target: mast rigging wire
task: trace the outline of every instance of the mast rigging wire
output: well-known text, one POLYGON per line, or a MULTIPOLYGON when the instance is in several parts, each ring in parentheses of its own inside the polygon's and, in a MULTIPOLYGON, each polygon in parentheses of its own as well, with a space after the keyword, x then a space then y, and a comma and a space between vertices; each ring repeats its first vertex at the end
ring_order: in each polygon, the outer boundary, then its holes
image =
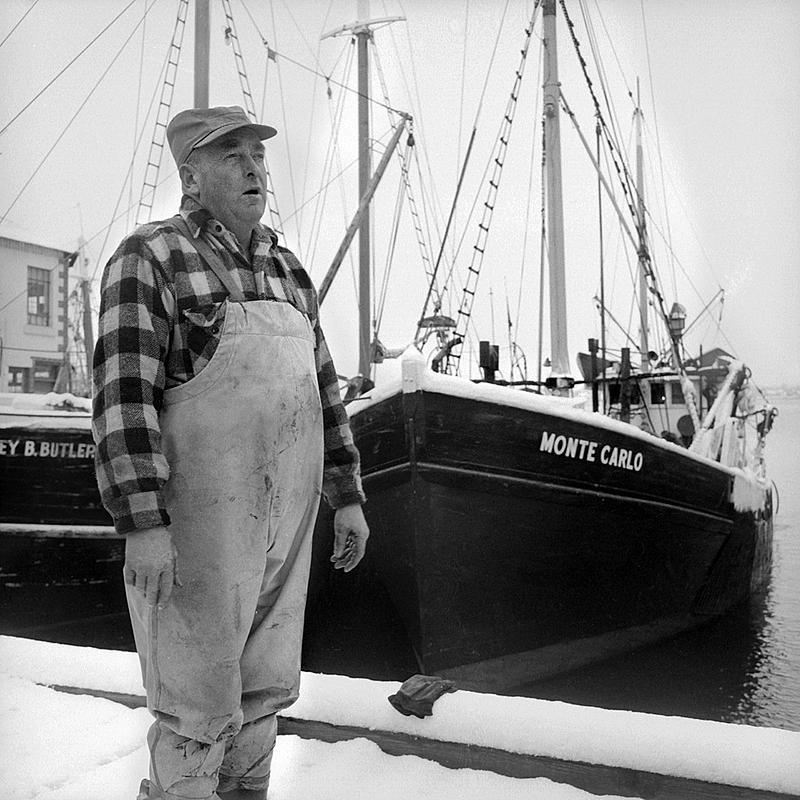
MULTIPOLYGON (((19 191, 9 206, 0 218, 0 223, 4 220, 42 167, 83 109, 129 43, 141 24, 140 20, 123 43, 118 51, 101 75, 48 151, 19 191)), ((149 11, 158 0, 153 0, 147 10, 149 11)), ((131 3, 126 8, 130 7, 131 3)))
POLYGON ((38 4, 39 0, 35 0, 23 14, 20 19, 16 22, 0 43, 1 48, 9 38, 19 26, 35 7, 38 4))
POLYGON ((646 58, 648 70, 648 77, 656 138, 656 145, 659 165, 660 179, 666 224, 668 252, 670 254, 671 274, 673 286, 673 295, 677 301, 678 291, 675 273, 675 266, 673 257, 672 237, 665 190, 663 159, 654 92, 654 84, 650 54, 649 41, 645 14, 644 3, 640 0, 640 5, 644 38, 646 58))
MULTIPOLYGON (((72 59, 27 103, 0 129, 0 134, 4 133, 9 127, 13 123, 45 92, 101 37, 119 20, 137 0, 130 0, 123 10, 115 17, 72 59)), ((158 0, 153 0, 150 7, 154 4, 158 0)))

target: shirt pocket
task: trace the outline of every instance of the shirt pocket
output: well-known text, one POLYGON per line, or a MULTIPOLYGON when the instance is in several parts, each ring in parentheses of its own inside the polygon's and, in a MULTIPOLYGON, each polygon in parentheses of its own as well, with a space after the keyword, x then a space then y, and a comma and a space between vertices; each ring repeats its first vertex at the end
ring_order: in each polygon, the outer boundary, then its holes
POLYGON ((217 349, 222 335, 227 307, 227 300, 219 303, 212 303, 185 309, 181 313, 182 318, 180 324, 185 344, 185 356, 184 361, 187 381, 199 374, 210 361, 217 349))

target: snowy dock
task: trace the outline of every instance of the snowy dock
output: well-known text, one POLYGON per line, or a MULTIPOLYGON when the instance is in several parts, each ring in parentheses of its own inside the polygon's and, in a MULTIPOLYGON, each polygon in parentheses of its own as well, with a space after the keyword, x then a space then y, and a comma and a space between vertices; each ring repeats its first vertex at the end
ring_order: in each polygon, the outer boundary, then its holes
MULTIPOLYGON (((800 732, 584 707, 557 702, 481 694, 461 690, 441 697, 435 704, 433 716, 423 719, 402 716, 386 700, 400 684, 304 672, 300 699, 279 721, 280 742, 310 740, 342 747, 364 748, 368 739, 388 756, 413 756, 418 772, 422 763, 433 762, 446 769, 441 790, 431 795, 427 787, 419 796, 443 798, 467 797, 461 781, 468 775, 507 781, 499 795, 483 787, 476 796, 516 797, 515 788, 525 797, 583 798, 598 794, 634 798, 790 798, 800 796, 800 732), (451 795, 445 785, 448 773, 454 782, 451 795)), ((138 726, 146 722, 139 670, 136 654, 60 645, 0 636, 0 673, 6 680, 59 688, 61 698, 75 692, 137 709, 138 726)), ((375 790, 338 795, 327 789, 306 797, 370 797, 382 800, 396 796, 388 791, 376 795, 375 790)), ((70 793, 25 793, 23 789, 13 797, 72 800, 70 793)), ((280 800, 295 796, 276 787, 273 794, 280 800)), ((394 759, 394 765, 407 764, 407 759, 394 759)))

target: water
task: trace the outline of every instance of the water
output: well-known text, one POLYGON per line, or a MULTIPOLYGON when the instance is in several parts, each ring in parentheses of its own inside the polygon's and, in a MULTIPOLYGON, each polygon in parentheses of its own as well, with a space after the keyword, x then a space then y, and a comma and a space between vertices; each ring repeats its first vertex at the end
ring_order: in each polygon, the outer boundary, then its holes
POLYGON ((781 413, 769 438, 766 452, 770 476, 777 485, 780 503, 774 525, 774 556, 770 580, 764 592, 713 623, 642 650, 560 676, 526 686, 519 693, 528 696, 603 707, 789 729, 800 732, 800 532, 800 398, 782 398, 776 401, 781 413))

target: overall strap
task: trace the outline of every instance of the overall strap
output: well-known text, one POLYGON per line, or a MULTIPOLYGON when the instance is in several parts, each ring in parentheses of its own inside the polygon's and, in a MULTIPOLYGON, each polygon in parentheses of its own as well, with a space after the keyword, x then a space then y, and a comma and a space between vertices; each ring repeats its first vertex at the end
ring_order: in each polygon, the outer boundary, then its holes
POLYGON ((179 213, 172 220, 177 228, 188 240, 192 246, 197 252, 202 262, 206 264, 221 282, 228 292, 231 301, 244 302, 245 298, 243 292, 237 285, 219 254, 213 249, 199 236, 193 236, 184 218, 179 213))

